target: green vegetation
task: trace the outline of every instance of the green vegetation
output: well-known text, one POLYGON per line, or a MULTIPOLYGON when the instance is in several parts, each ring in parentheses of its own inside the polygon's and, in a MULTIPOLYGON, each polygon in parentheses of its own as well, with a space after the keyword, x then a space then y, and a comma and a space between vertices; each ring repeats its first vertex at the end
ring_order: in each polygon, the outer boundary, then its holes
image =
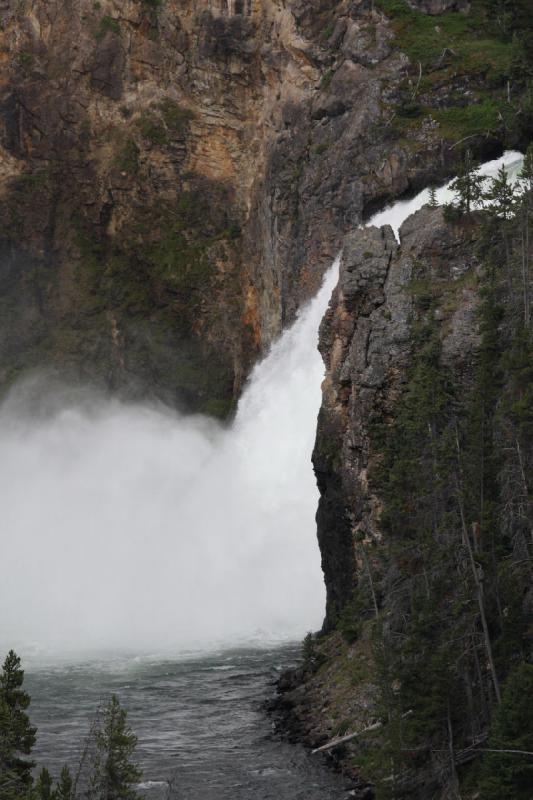
POLYGON ((120 35, 120 24, 118 20, 106 15, 100 21, 97 29, 95 33, 95 38, 99 41, 103 39, 108 32, 110 32, 116 35, 120 35))
POLYGON ((32 66, 34 59, 33 54, 26 52, 21 52, 18 57, 20 65, 25 68, 28 67, 28 68, 32 66))
POLYGON ((172 133, 179 135, 185 131, 189 122, 193 119, 194 114, 191 110, 184 108, 174 101, 169 98, 165 98, 159 105, 166 127, 172 133))
POLYGON ((501 706, 497 709, 492 726, 492 731, 487 750, 493 750, 484 755, 482 767, 481 792, 483 800, 500 800, 504 798, 513 798, 513 800, 530 800, 533 782, 533 716, 530 711, 533 706, 533 665, 522 663, 511 672, 506 683, 501 706))
POLYGON ((320 87, 322 90, 326 91, 330 85, 334 75, 334 70, 328 69, 324 74, 321 80, 320 87))
MULTIPOLYGON (((80 257, 76 280, 82 303, 82 318, 92 331, 91 344, 94 349, 101 342, 105 352, 98 355, 98 361, 106 371, 114 372, 113 350, 109 351, 110 312, 122 334, 119 343, 125 354, 123 365, 135 377, 169 402, 224 418, 233 410, 233 369, 230 357, 216 356, 194 333, 202 314, 202 308, 217 277, 215 258, 223 258, 235 245, 241 230, 228 214, 230 206, 218 186, 200 185, 192 176, 189 181, 195 187, 183 192, 175 203, 163 203, 144 210, 144 216, 113 237, 95 238, 94 230, 78 219, 76 242, 80 257)), ((78 360, 80 348, 90 345, 78 324, 55 329, 53 347, 69 360, 78 360)), ((130 146, 117 167, 135 169, 134 148, 130 146)), ((95 355, 93 351, 86 356, 94 363, 95 355)))
POLYGON ((155 145, 161 146, 167 143, 167 133, 162 121, 157 115, 151 112, 144 111, 136 121, 136 125, 143 138, 155 145))
POLYGON ((143 112, 135 121, 136 126, 143 137, 154 145, 161 147, 168 143, 169 139, 182 136, 194 115, 192 111, 182 107, 170 98, 166 98, 158 104, 157 110, 143 112))
MULTIPOLYGON (((25 237, 27 211, 37 205, 48 209, 62 182, 61 165, 51 164, 13 180, 4 211, 3 242, 12 242, 17 275, 0 298, 0 312, 12 335, 5 345, 9 348, 9 369, 3 383, 4 390, 29 369, 42 365, 58 366, 68 380, 85 380, 137 397, 148 392, 169 404, 227 419, 234 409, 234 358, 231 344, 215 339, 230 315, 242 313, 237 268, 240 227, 234 215, 233 199, 225 186, 192 173, 183 176, 185 185, 173 200, 156 198, 131 205, 112 232, 88 219, 84 209, 72 212, 68 264, 58 264, 55 257, 30 256, 19 244, 25 237), (61 303, 64 290, 59 281, 68 269, 72 288, 66 309, 61 303), (30 326, 21 325, 20 310, 21 295, 34 323, 30 326), (216 304, 221 295, 228 305, 216 304)), ((134 120, 115 131, 105 154, 114 169, 143 184, 145 159, 140 159, 141 144, 134 120)), ((160 107, 153 112, 168 137, 173 136, 166 124, 178 130, 190 117, 172 102, 160 107)))
POLYGON ((22 688, 24 676, 20 660, 14 652, 10 651, 5 659, 0 676, 0 800, 15 800, 26 795, 31 787, 33 762, 28 758, 35 743, 36 731, 31 725, 27 714, 30 698, 22 688))
POLYGON ((436 110, 432 110, 432 116, 441 126, 443 135, 449 139, 470 137, 480 134, 484 134, 488 131, 493 131, 497 129, 500 123, 501 105, 494 99, 490 97, 482 100, 478 104, 436 110))
POLYGON ((129 174, 136 174, 139 166, 139 149, 133 138, 128 138, 124 144, 117 160, 117 166, 120 170, 129 174))
POLYGON ((127 724, 126 710, 122 709, 116 695, 113 695, 104 709, 102 725, 94 732, 95 754, 91 770, 88 794, 89 800, 135 800, 138 796, 135 787, 141 779, 142 773, 132 760, 137 743, 137 739, 127 724))
POLYGON ((531 82, 533 78, 533 20, 527 0, 510 4, 502 0, 474 0, 470 14, 447 12, 437 18, 412 9, 405 0, 376 0, 376 6, 390 17, 397 44, 411 59, 411 77, 404 85, 404 100, 397 111, 396 127, 407 130, 416 121, 417 125, 430 116, 440 124, 444 137, 455 142, 489 132, 503 134, 510 138, 531 127, 531 82), (468 98, 450 88, 459 77, 470 86, 468 98), (444 92, 446 103, 435 103, 436 94, 444 92))
POLYGON ((413 9, 403 0, 376 0, 376 6, 382 9, 392 20, 398 43, 414 63, 421 62, 424 73, 443 68, 449 70, 451 66, 461 73, 477 74, 482 73, 486 79, 500 81, 509 73, 513 60, 513 44, 498 38, 499 32, 494 29, 479 6, 470 14, 455 12, 448 12, 436 18, 413 9))
POLYGON ((456 193, 456 199, 455 204, 460 214, 464 214, 469 215, 474 208, 478 206, 483 196, 483 188, 484 182, 483 178, 477 171, 475 167, 471 151, 467 150, 465 159, 459 170, 458 175, 452 183, 450 189, 456 193))
POLYGON ((136 738, 127 724, 127 715, 114 694, 98 713, 80 762, 76 767, 76 780, 73 779, 71 770, 64 765, 56 785, 47 767, 42 768, 35 782, 32 776, 33 763, 29 758, 36 739, 36 729, 31 726, 27 711, 30 704, 30 696, 22 689, 24 676, 19 657, 11 650, 4 662, 0 678, 0 800, 73 800, 81 796, 94 800, 135 800, 139 796, 135 788, 142 776, 141 772, 132 760, 137 742, 136 738), (77 783, 82 778, 87 791, 78 791, 77 783), (93 754, 89 763, 86 758, 89 752, 93 754))

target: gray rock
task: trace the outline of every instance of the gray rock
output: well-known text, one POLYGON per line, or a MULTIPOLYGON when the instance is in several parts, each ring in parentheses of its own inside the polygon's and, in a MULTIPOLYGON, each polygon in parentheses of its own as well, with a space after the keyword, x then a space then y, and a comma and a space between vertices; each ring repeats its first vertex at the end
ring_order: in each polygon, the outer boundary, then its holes
POLYGON ((400 230, 401 246, 397 243, 391 227, 358 229, 345 236, 338 285, 321 327, 319 345, 326 367, 322 404, 313 459, 321 496, 317 518, 319 539, 328 595, 325 628, 333 626, 339 612, 350 599, 359 576, 354 546, 356 535, 380 539, 379 516, 380 502, 368 480, 368 472, 378 454, 373 449, 371 432, 374 423, 393 419, 397 402, 403 390, 413 353, 412 322, 425 314, 424 294, 430 294, 439 298, 438 324, 442 341, 443 356, 460 385, 467 387, 472 380, 474 355, 478 341, 477 307, 479 299, 469 275, 475 276, 478 268, 468 230, 446 224, 441 209, 432 209, 427 206, 405 221, 400 230))

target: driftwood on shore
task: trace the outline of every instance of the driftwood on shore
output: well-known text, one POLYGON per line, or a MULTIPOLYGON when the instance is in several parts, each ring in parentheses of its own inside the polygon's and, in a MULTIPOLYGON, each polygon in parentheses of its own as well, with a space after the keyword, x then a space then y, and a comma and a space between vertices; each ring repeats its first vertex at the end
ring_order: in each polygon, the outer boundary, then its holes
MULTIPOLYGON (((384 725, 382 721, 379 721, 374 723, 363 730, 340 737, 335 738, 326 744, 312 750, 312 754, 314 754, 327 751, 356 738, 380 728, 384 725)), ((403 713, 402 718, 410 716, 413 713, 411 709, 404 714, 403 713)))
POLYGON ((360 736, 366 733, 382 727, 383 722, 377 722, 372 725, 360 731, 343 736, 332 740, 326 744, 312 750, 312 754, 326 751, 360 736))

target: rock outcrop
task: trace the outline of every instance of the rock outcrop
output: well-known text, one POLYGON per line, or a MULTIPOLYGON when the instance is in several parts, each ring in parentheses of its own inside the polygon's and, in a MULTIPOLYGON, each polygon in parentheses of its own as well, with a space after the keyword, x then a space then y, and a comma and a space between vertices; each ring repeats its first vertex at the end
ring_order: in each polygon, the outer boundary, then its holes
MULTIPOLYGON (((321 497, 317 514, 318 534, 327 589, 327 610, 323 638, 314 642, 303 669, 285 677, 277 707, 283 729, 314 748, 346 733, 365 730, 379 719, 381 704, 371 626, 364 626, 367 612, 352 610, 347 624, 358 632, 345 638, 343 620, 360 584, 367 585, 369 570, 378 568, 366 561, 366 552, 383 543, 381 519, 384 504, 372 476, 383 450, 375 441, 376 426, 391 426, 415 358, 413 328, 437 302, 436 315, 443 356, 458 386, 471 387, 475 355, 479 342, 477 275, 480 269, 474 246, 475 238, 470 225, 451 226, 444 221, 442 209, 425 207, 402 224, 399 243, 390 227, 359 228, 345 237, 338 284, 321 327, 319 347, 327 368, 313 460, 321 497)), ((361 748, 356 740, 330 752, 331 762, 354 778, 357 798, 373 797, 360 766, 361 748)), ((430 776, 421 767, 408 784, 408 797, 440 797, 430 776)))
MULTIPOLYGON (((4 388, 29 368, 57 368, 63 375, 95 381, 133 396, 152 394, 174 404, 226 415, 254 361, 294 316, 299 304, 314 293, 345 232, 359 222, 367 209, 449 171, 456 156, 433 119, 405 130, 396 124, 397 105, 404 103, 411 69, 386 16, 366 0, 215 2, 211 0, 68 0, 11 0, 0 7, 0 279, 2 286, 0 385, 4 388)), ((441 104, 456 103, 457 79, 440 84, 441 104)), ((480 142, 481 147, 499 147, 495 139, 480 142)))
POLYGON ((405 221, 401 228, 399 245, 390 227, 360 229, 345 238, 339 283, 321 327, 320 348, 326 368, 314 461, 321 496, 318 513, 318 532, 328 593, 326 625, 332 627, 343 607, 350 601, 361 567, 357 562, 354 544, 357 538, 380 539, 379 518, 382 503, 369 484, 368 475, 374 456, 371 443, 373 426, 393 419, 411 361, 413 342, 411 331, 417 315, 423 312, 426 295, 439 295, 439 318, 443 355, 461 386, 472 379, 472 364, 478 337, 477 304, 479 299, 474 288, 477 265, 472 249, 468 227, 452 227, 444 221, 442 210, 426 207, 405 221))

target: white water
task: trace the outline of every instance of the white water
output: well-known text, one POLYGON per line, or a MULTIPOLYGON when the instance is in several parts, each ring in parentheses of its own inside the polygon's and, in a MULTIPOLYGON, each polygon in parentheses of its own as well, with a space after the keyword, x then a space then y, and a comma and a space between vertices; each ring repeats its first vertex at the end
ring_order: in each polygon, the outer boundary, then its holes
MULTIPOLYGON (((397 237, 402 223, 409 216, 429 202, 430 196, 430 189, 425 189, 413 198, 405 201, 400 201, 378 213, 368 223, 376 226, 380 226, 388 224, 392 226, 397 237)), ((523 158, 522 154, 516 151, 507 151, 501 158, 482 164, 478 173, 486 178, 495 177, 500 167, 504 166, 511 181, 515 181, 522 165, 523 158)), ((439 205, 447 203, 454 199, 454 194, 449 188, 449 183, 436 189, 436 198, 439 205)))
MULTIPOLYGON (((168 410, 128 405, 104 399, 88 390, 82 394, 50 387, 42 378, 18 385, 0 408, 0 489, 2 494, 0 536, 0 651, 15 645, 23 655, 50 649, 65 651, 153 649, 173 651, 245 639, 262 640, 297 637, 321 625, 325 599, 314 520, 318 496, 310 461, 321 394, 323 366, 316 347, 318 327, 337 279, 337 264, 330 270, 318 295, 255 369, 229 432, 206 418, 183 418, 168 410)), ((428 200, 428 191, 377 214, 369 224, 391 224, 396 232, 404 219, 428 200)), ((503 162, 516 172, 521 155, 512 152, 482 169, 492 175, 503 162)), ((446 189, 440 189, 438 201, 447 200, 446 189)))

